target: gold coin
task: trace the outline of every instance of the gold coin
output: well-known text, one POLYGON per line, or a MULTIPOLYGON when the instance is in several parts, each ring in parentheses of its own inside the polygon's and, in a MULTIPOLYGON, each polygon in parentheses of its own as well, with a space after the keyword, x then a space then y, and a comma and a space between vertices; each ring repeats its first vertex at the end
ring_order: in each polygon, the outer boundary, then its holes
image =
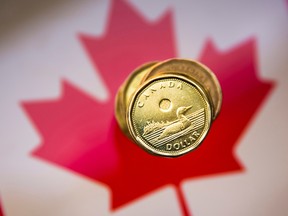
POLYGON ((129 106, 129 101, 134 92, 137 90, 143 78, 147 73, 151 67, 152 66, 156 64, 158 62, 151 62, 145 64, 141 66, 131 73, 131 74, 120 87, 117 93, 115 100, 115 116, 119 125, 121 129, 126 135, 130 136, 127 126, 126 119, 125 119, 128 106, 129 106))
POLYGON ((174 74, 181 75, 194 80, 201 84, 207 93, 208 98, 211 102, 212 114, 212 118, 215 119, 219 113, 221 107, 222 101, 222 93, 220 85, 215 75, 209 68, 202 64, 196 61, 185 59, 170 59, 163 62, 161 62, 154 66, 151 71, 147 73, 143 78, 143 81, 145 81, 163 74, 174 74))
POLYGON ((127 123, 130 134, 137 144, 146 150, 154 154, 164 156, 179 156, 197 148, 203 140, 207 133, 210 127, 212 117, 211 108, 207 94, 201 85, 196 81, 183 76, 182 75, 160 75, 154 78, 149 79, 134 93, 129 105, 127 113, 127 123))

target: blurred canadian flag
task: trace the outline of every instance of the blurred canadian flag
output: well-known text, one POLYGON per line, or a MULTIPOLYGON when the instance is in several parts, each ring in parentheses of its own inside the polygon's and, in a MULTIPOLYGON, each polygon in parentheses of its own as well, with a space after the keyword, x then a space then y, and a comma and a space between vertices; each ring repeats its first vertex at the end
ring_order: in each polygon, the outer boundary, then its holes
POLYGON ((288 61, 288 6, 287 1, 172 1, 127 1, 123 0, 67 2, 63 0, 44 2, 31 0, 25 1, 4 2, 0 9, 0 96, 0 216, 79 215, 237 215, 287 215, 288 185, 288 148, 286 139, 288 117, 286 110, 288 103, 288 61), (223 107, 207 138, 199 149, 185 156, 174 159, 161 158, 149 155, 126 138, 119 129, 114 118, 114 97, 119 86, 133 69, 148 61, 162 60, 173 57, 195 58, 209 66, 217 75, 223 89, 223 107))

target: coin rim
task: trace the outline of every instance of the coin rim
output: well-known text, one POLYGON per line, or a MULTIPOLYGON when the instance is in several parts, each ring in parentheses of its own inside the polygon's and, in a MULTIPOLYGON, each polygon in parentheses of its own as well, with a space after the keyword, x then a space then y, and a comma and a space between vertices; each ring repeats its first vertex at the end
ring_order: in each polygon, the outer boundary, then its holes
POLYGON ((185 76, 177 75, 161 75, 154 78, 152 78, 143 83, 134 94, 130 101, 130 102, 127 113, 126 119, 129 132, 134 141, 142 148, 150 153, 154 154, 155 155, 159 155, 169 157, 177 157, 185 154, 198 148, 208 133, 210 129, 212 121, 212 117, 211 106, 210 102, 203 87, 196 81, 191 79, 186 78, 185 76), (204 102, 206 103, 208 116, 207 118, 207 122, 205 126, 207 127, 204 132, 203 132, 201 137, 197 140, 197 145, 192 145, 185 149, 181 151, 171 153, 159 151, 144 142, 137 134, 135 130, 133 125, 132 118, 133 107, 136 101, 135 100, 140 92, 144 89, 151 83, 157 80, 163 79, 167 79, 169 78, 174 78, 182 80, 191 84, 199 91, 202 97, 204 97, 204 102))

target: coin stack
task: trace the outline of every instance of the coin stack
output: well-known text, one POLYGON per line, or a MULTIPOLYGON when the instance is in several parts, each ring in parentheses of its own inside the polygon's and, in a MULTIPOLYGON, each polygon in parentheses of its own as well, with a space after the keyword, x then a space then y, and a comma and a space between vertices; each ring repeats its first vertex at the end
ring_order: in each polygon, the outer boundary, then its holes
POLYGON ((148 152, 159 156, 174 157, 182 155, 196 149, 204 139, 208 132, 212 122, 218 115, 221 107, 222 99, 222 94, 220 85, 216 77, 212 71, 204 65, 194 60, 182 59, 171 59, 161 62, 152 62, 141 66, 133 72, 121 86, 116 96, 116 102, 115 113, 117 121, 124 134, 148 152))

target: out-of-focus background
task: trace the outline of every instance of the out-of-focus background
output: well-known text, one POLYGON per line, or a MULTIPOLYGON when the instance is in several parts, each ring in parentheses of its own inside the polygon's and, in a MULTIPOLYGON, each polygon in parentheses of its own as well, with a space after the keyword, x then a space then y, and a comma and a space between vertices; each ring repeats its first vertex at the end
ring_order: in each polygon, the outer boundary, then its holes
POLYGON ((169 0, 154 1, 150 0, 73 1, 59 0, 46 1, 26 0, 1 0, 0 5, 0 216, 79 215, 241 215, 288 215, 288 145, 287 140, 288 72, 288 2, 283 0, 207 1, 169 0), (113 116, 113 98, 119 85, 131 70, 143 62, 174 57, 179 57, 200 59, 216 70, 223 85, 224 104, 219 123, 215 123, 215 128, 221 128, 218 138, 226 141, 213 141, 221 150, 215 153, 215 159, 204 153, 214 145, 205 144, 184 159, 176 159, 170 172, 181 173, 179 179, 170 176, 162 178, 153 172, 149 172, 151 159, 139 150, 141 170, 137 169, 137 161, 132 163, 129 158, 138 157, 138 147, 130 153, 128 141, 116 132, 113 116), (224 113, 226 107, 236 107, 230 116, 224 113), (223 126, 224 119, 230 119, 231 124, 223 126), (142 164, 148 157, 147 168, 142 164), (226 160, 226 149, 231 158, 226 160), (186 164, 177 163, 179 168, 175 165, 177 160, 186 164), (225 101, 225 94, 231 97, 225 101))

